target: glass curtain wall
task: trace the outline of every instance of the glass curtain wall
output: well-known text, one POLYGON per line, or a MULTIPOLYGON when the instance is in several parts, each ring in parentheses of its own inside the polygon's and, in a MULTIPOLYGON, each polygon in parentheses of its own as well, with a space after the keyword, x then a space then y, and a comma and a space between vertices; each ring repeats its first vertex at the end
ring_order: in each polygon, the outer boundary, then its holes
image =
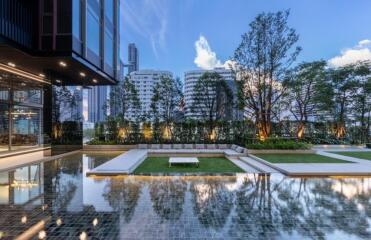
POLYGON ((6 151, 17 150, 26 148, 37 147, 43 144, 42 137, 43 91, 43 85, 35 81, 22 77, 18 75, 0 71, 0 152, 6 151))

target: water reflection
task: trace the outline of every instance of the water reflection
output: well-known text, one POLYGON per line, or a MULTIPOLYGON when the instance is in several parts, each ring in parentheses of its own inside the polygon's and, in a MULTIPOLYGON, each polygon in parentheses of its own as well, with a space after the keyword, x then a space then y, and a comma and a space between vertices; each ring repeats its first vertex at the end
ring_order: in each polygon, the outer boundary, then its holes
POLYGON ((35 231, 35 239, 39 235, 48 237, 69 238, 78 238, 82 236, 99 239, 182 239, 186 238, 207 239, 371 239, 371 178, 291 178, 280 175, 241 174, 236 176, 212 177, 151 177, 137 176, 102 178, 86 177, 86 171, 112 158, 116 154, 77 154, 57 160, 33 165, 6 172, 0 173, 0 238, 12 238, 30 230, 34 226, 41 222, 46 223, 35 231))

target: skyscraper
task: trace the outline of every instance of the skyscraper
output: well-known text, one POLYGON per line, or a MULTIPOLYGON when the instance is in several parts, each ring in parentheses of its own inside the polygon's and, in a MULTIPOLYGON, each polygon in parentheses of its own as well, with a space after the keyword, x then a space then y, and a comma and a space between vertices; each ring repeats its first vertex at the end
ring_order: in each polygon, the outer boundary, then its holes
POLYGON ((128 46, 128 74, 132 73, 130 72, 138 71, 139 69, 139 55, 138 50, 134 43, 130 43, 128 46))
POLYGON ((88 90, 88 122, 96 123, 98 122, 105 121, 106 119, 106 106, 105 108, 108 98, 108 87, 106 86, 95 86, 88 90))

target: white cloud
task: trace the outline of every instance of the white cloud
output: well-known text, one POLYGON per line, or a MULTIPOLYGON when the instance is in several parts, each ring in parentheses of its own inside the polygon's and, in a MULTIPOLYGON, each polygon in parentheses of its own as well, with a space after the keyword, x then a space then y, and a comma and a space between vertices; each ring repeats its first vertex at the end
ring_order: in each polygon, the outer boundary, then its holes
POLYGON ((201 35, 197 41, 195 43, 196 56, 194 60, 194 63, 200 68, 206 70, 211 70, 215 68, 220 67, 229 68, 235 66, 235 64, 233 61, 229 60, 223 63, 218 59, 216 54, 211 48, 206 38, 202 35, 201 35))
POLYGON ((358 44, 352 48, 346 49, 342 51, 340 55, 333 58, 328 61, 331 66, 336 67, 346 66, 346 65, 358 62, 359 61, 365 61, 370 60, 371 62, 371 40, 366 39, 361 41, 358 44))

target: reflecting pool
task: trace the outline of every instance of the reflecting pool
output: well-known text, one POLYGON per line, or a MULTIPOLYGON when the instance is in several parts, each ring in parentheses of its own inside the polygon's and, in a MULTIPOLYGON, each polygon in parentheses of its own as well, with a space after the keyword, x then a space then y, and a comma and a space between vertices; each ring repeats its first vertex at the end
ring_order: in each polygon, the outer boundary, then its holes
POLYGON ((86 172, 119 154, 78 153, 56 160, 28 166, 0 173, 0 239, 12 239, 17 236, 28 234, 35 239, 193 239, 371 239, 371 178, 292 178, 277 174, 268 175, 256 174, 239 174, 235 176, 191 177, 152 177, 138 176, 116 177, 86 177, 86 172))

